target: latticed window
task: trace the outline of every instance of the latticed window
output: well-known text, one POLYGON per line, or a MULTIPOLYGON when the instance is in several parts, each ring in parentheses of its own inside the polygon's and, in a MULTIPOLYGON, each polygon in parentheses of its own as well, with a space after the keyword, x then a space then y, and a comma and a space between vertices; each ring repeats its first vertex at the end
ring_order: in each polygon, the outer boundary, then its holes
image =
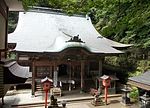
POLYGON ((36 77, 41 78, 47 77, 46 76, 51 78, 52 77, 51 72, 52 74, 51 69, 51 68, 47 66, 39 66, 41 67, 36 67, 36 77))

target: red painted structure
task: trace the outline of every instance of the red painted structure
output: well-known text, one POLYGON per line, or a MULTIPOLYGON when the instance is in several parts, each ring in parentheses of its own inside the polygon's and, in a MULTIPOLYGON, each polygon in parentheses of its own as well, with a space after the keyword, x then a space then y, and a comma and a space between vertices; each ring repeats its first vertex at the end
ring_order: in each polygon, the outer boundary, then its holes
POLYGON ((110 80, 111 80, 109 76, 105 75, 104 75, 100 78, 103 79, 102 83, 105 88, 105 104, 107 104, 107 98, 108 92, 108 88, 110 85, 110 80))
POLYGON ((47 104, 48 94, 49 89, 50 91, 51 85, 51 84, 53 81, 47 77, 43 79, 42 78, 41 82, 43 85, 43 89, 45 92, 45 108, 47 108, 47 104))

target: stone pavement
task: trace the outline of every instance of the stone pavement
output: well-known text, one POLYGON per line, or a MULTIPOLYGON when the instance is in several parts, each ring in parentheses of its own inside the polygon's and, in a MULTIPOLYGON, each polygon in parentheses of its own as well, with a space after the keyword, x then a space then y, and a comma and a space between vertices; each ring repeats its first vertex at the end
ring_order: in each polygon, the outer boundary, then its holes
MULTIPOLYGON (((83 104, 79 103, 77 104, 73 104, 67 105, 67 108, 133 108, 130 106, 126 107, 128 106, 124 106, 118 103, 117 105, 117 103, 108 105, 100 106, 94 106, 90 104, 92 103, 81 103, 83 104)), ((136 106, 135 108, 137 108, 136 106)))
MULTIPOLYGON (((128 106, 126 107, 120 103, 121 99, 121 95, 110 95, 111 98, 108 99, 108 102, 109 104, 105 106, 98 106, 96 107, 91 104, 91 100, 93 99, 93 95, 92 97, 89 93, 82 93, 82 94, 78 91, 64 91, 62 97, 58 96, 56 96, 59 103, 60 102, 63 100, 66 100, 67 102, 67 108, 99 108, 139 108, 136 106, 128 106)), ((10 91, 6 94, 8 95, 4 97, 5 105, 4 104, 3 108, 35 108, 44 108, 44 93, 36 93, 35 97, 31 96, 31 90, 20 90, 18 91, 10 91)), ((49 99, 48 102, 50 101, 49 99)))

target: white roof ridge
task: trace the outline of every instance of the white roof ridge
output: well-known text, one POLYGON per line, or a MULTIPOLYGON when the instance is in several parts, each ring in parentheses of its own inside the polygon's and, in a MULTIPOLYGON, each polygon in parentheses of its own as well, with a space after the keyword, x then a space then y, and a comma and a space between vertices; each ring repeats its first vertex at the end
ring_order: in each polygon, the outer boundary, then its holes
MULTIPOLYGON (((81 17, 85 17, 86 19, 87 15, 81 14, 68 14, 62 10, 61 9, 57 9, 44 7, 39 7, 33 6, 32 8, 27 11, 30 12, 34 12, 41 13, 54 14, 68 16, 72 16, 81 17)), ((25 13, 26 13, 26 12, 25 11, 25 13)))

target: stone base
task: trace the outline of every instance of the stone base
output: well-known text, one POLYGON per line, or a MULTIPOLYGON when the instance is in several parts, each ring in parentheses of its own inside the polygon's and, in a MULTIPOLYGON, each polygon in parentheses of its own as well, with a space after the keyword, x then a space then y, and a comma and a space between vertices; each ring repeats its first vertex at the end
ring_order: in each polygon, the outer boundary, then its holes
POLYGON ((130 106, 131 104, 130 103, 126 104, 122 102, 119 102, 123 105, 126 106, 130 106))
POLYGON ((95 98, 97 99, 92 100, 91 104, 95 106, 100 106, 104 105, 104 102, 99 98, 95 98))
POLYGON ((130 98, 126 97, 122 97, 122 103, 126 104, 130 104, 130 98))
POLYGON ((47 107, 50 108, 62 108, 57 105, 51 105, 47 107))

